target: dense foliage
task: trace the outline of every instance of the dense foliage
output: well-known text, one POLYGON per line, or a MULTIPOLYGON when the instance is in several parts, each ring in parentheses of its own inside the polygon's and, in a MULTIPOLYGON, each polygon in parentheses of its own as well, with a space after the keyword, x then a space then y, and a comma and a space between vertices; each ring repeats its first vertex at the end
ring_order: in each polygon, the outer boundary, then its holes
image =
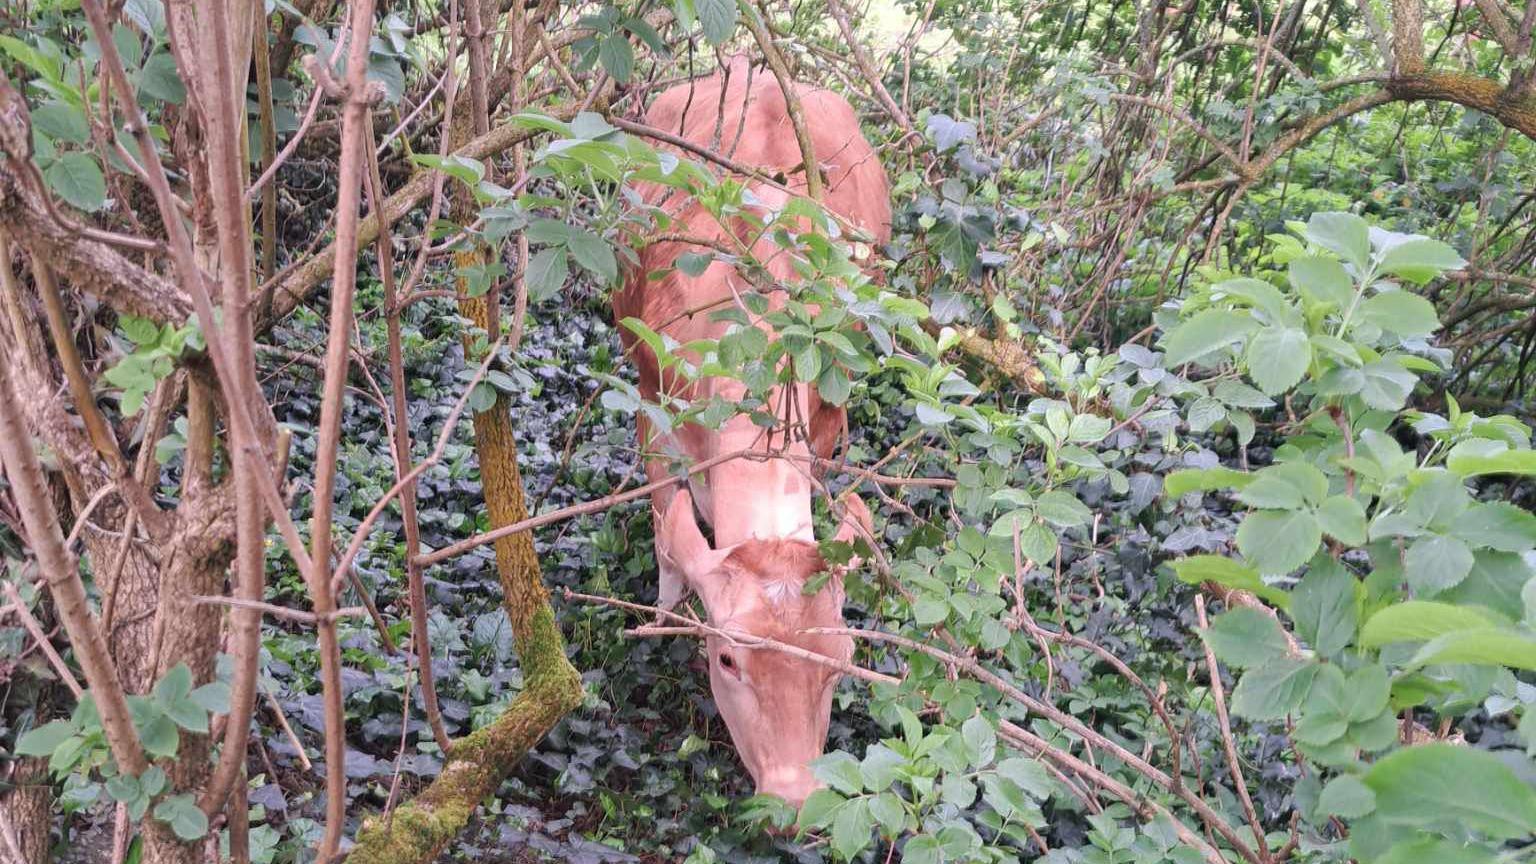
MULTIPOLYGON (((281 1, 268 8, 241 120, 252 144, 236 192, 254 206, 251 363, 279 440, 289 522, 265 527, 259 652, 245 658, 234 622, 182 657, 162 633, 186 609, 156 595, 116 597, 139 512, 124 489, 138 473, 160 513, 209 511, 200 482, 240 477, 243 448, 220 343, 169 278, 173 237, 105 69, 118 57, 198 241, 199 267, 228 267, 201 112, 182 4, 132 0, 111 11, 113 54, 96 41, 87 3, 31 3, 5 15, 0 265, 16 381, 66 528, 79 519, 83 595, 113 651, 143 769, 133 771, 25 509, 30 494, 9 460, 0 541, 7 563, 0 632, 7 845, 39 832, 58 858, 105 861, 115 831, 129 860, 224 854, 264 864, 309 861, 341 835, 438 830, 404 803, 446 787, 444 740, 473 755, 544 681, 497 553, 481 422, 511 417, 528 515, 599 501, 643 482, 635 424, 779 422, 765 394, 794 378, 850 411, 847 451, 826 470, 822 524, 855 491, 875 507, 878 543, 824 551, 865 561, 845 579, 857 670, 839 686, 820 790, 797 812, 752 791, 711 702, 695 639, 628 633, 657 594, 650 508, 642 498, 566 514, 532 534, 571 665, 581 671, 579 703, 451 826, 444 860, 1012 862, 1087 864, 1515 862, 1536 849, 1536 522, 1530 401, 1536 328, 1531 13, 1502 3, 1220 4, 828 3, 506 4, 381 3, 365 53, 371 102, 346 101, 347 8, 281 1), (750 184, 719 170, 730 154, 678 155, 636 120, 653 90, 740 50, 780 54, 798 76, 848 93, 891 175, 896 237, 877 250, 803 196, 761 216, 750 184), (681 347, 635 320, 611 321, 606 300, 644 242, 674 227, 633 193, 641 181, 675 187, 724 224, 740 219, 795 257, 797 280, 776 286, 748 248, 700 248, 677 261, 686 273, 726 259, 746 280, 725 337, 681 347), (735 376, 748 386, 743 401, 644 400, 618 342, 624 328, 681 376, 735 376), (327 499, 345 608, 330 612, 284 529, 311 546, 327 499), (203 785, 232 724, 254 728, 230 804, 203 801, 203 785), (344 225, 358 232, 355 288, 328 267, 344 225), (111 446, 69 450, 76 417, 105 416, 111 446), (403 201, 388 232, 341 209, 361 193, 370 215, 403 201), (763 330, 750 323, 780 288, 791 296, 763 330), (121 266, 78 252, 90 243, 123 249, 121 266), (480 543, 425 566, 422 559, 472 537, 480 543), (294 141, 261 194, 248 190, 294 141)), ((239 594, 227 552, 202 552, 191 524, 171 542, 216 563, 204 606, 233 622, 239 594)))

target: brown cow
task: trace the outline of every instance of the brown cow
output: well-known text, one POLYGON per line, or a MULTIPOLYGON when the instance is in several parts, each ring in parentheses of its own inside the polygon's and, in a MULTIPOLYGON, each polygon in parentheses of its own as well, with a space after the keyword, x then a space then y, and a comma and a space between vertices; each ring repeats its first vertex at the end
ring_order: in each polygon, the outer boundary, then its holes
MULTIPOLYGON (((662 605, 670 608, 690 590, 702 599, 710 623, 721 630, 775 639, 844 661, 853 653, 849 637, 805 634, 807 628, 842 626, 842 573, 834 573, 821 591, 807 597, 802 590, 807 579, 826 568, 812 534, 812 484, 807 456, 829 457, 845 424, 844 409, 821 403, 812 387, 796 383, 787 394, 775 389, 769 403, 780 407, 792 400, 798 417, 808 418, 808 435, 776 448, 789 458, 732 460, 695 475, 686 490, 660 492, 653 498, 662 605), (713 529, 714 545, 703 537, 694 508, 713 529)), ((840 676, 833 668, 772 650, 750 650, 712 636, 707 642, 712 691, 733 739, 760 792, 775 794, 798 806, 816 786, 808 764, 823 752, 834 688, 840 676)), ((796 194, 806 189, 801 155, 777 79, 737 58, 724 72, 667 90, 657 98, 645 117, 649 125, 719 151, 770 176, 781 175, 796 194)), ((890 239, 890 210, 887 177, 847 101, 829 91, 796 84, 825 184, 824 205, 881 245, 890 239)), ((696 309, 731 304, 744 280, 730 265, 716 260, 696 278, 674 268, 676 257, 699 248, 675 241, 646 246, 614 301, 615 318, 635 317, 680 343, 721 337, 729 326, 696 309)), ((643 419, 640 433, 652 457, 646 468, 653 481, 667 477, 668 456, 697 461, 743 449, 768 450, 765 432, 741 415, 714 431, 689 423, 653 440, 643 419)), ((659 389, 686 400, 741 399, 746 388, 735 380, 710 378, 693 383, 662 378, 653 352, 630 337, 626 348, 639 367, 642 395, 654 401, 659 389)), ((673 212, 675 233, 724 239, 724 230, 699 204, 658 186, 639 190, 647 202, 673 212)), ((787 281, 794 274, 790 254, 763 237, 752 250, 776 281, 787 281)), ((779 208, 789 199, 784 190, 754 180, 747 186, 764 208, 779 208)), ((855 536, 851 518, 870 526, 868 509, 854 497, 836 537, 846 541, 855 536)), ((782 306, 784 291, 777 291, 769 302, 782 306)), ((744 225, 736 236, 751 243, 744 225)))

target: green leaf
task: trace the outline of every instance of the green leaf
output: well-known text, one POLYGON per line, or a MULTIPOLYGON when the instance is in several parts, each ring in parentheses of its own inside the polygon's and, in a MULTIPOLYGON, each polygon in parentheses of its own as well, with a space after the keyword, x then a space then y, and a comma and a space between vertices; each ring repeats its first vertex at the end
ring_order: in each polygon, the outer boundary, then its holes
POLYGON ((208 832, 208 822, 201 810, 196 804, 194 796, 186 794, 169 797, 158 803, 154 809, 154 814, 157 819, 168 824, 179 838, 185 841, 197 840, 208 832))
POLYGON ((56 141, 60 140, 82 145, 90 140, 89 127, 83 112, 79 107, 57 100, 52 100, 32 110, 31 114, 35 130, 56 141))
POLYGON ((1424 838, 1400 842, 1392 847, 1382 856, 1374 859, 1373 864, 1494 864, 1498 859, 1495 853, 1485 848, 1465 845, 1454 841, 1437 838, 1424 838))
POLYGON ((1377 266, 1378 271, 1418 284, 1424 284, 1443 272, 1464 267, 1467 263, 1453 248, 1442 242, 1429 238, 1417 237, 1397 244, 1385 250, 1377 266))
POLYGON ((1360 371, 1364 379, 1360 393, 1361 397, 1369 407, 1387 411, 1397 411, 1402 409, 1418 380, 1416 376, 1402 367, 1395 359, 1384 359, 1364 365, 1360 371))
POLYGON ((1259 470, 1237 496, 1243 503, 1260 508, 1297 509, 1322 502, 1328 491, 1328 480, 1322 472, 1310 464, 1289 461, 1259 470))
POLYGON ((161 714, 139 729, 140 737, 145 751, 153 757, 173 757, 178 749, 180 739, 176 724, 171 718, 161 714))
POLYGON ((1350 546, 1359 546, 1367 543, 1367 523, 1365 510, 1357 499, 1341 495, 1327 498, 1318 509, 1316 514, 1323 531, 1340 542, 1350 546))
POLYGON ((1503 502, 1478 503, 1456 517, 1450 533, 1472 546, 1518 553, 1536 547, 1536 515, 1517 506, 1503 502))
POLYGON ((1354 282, 1340 263, 1331 257, 1315 256, 1301 256, 1291 260, 1288 265, 1289 281, 1293 287, 1323 302, 1331 302, 1341 309, 1347 308, 1353 297, 1354 282))
POLYGON ((943 864, 945 859, 942 847, 938 839, 932 835, 922 834, 913 837, 903 846, 901 859, 904 864, 943 864))
POLYGON ((857 799, 848 801, 837 813, 832 824, 832 848, 844 860, 851 861, 871 842, 871 830, 874 826, 874 818, 871 816, 866 799, 857 799))
POLYGON ((1360 643, 1365 648, 1378 648, 1392 642, 1427 641, 1450 632, 1495 626, 1499 623, 1476 609, 1431 601, 1410 600, 1383 609, 1372 615, 1361 630, 1360 643))
POLYGON ((883 836, 893 839, 901 834, 906 824, 906 813, 900 797, 893 792, 884 792, 869 800, 869 811, 881 828, 883 836))
POLYGON ((1519 631, 1507 628, 1486 627, 1475 629, 1465 629, 1446 633, 1428 642, 1416 654, 1410 664, 1414 667, 1447 664, 1494 665, 1536 671, 1536 640, 1519 631))
POLYGON ((1269 326, 1262 329, 1250 340, 1245 359, 1248 374, 1261 391, 1270 396, 1281 394, 1300 382, 1311 362, 1312 348, 1305 331, 1294 327, 1269 326))
POLYGON ((567 253, 563 248, 551 247, 542 249, 530 258, 526 275, 530 302, 540 302, 557 296, 563 287, 569 274, 569 266, 567 253))
POLYGON ((1376 797, 1374 791, 1354 775, 1343 775, 1333 779, 1323 789, 1318 801, 1318 811, 1320 815, 1336 816, 1348 819, 1354 819, 1367 815, 1376 809, 1376 797))
POLYGON ((137 84, 140 101, 181 105, 186 99, 186 88, 181 78, 172 54, 164 50, 153 53, 146 61, 137 75, 137 84))
POLYGON ((1240 525, 1236 537, 1236 545, 1246 559, 1264 575, 1284 575, 1298 568, 1313 556, 1321 541, 1321 530, 1316 518, 1310 512, 1262 510, 1248 514, 1240 525))
POLYGON ((1473 554, 1464 542, 1454 537, 1443 535, 1431 535, 1417 538, 1408 549, 1404 559, 1404 574, 1408 585, 1423 596, 1431 597, 1460 583, 1469 574, 1474 562, 1473 554))
POLYGON ((1248 668, 1260 666, 1287 653, 1289 647, 1279 623, 1274 617, 1262 611, 1248 607, 1238 607, 1213 618, 1209 627, 1198 632, 1220 661, 1235 668, 1248 668))
POLYGON ((798 823, 803 829, 818 829, 829 825, 837 810, 845 801, 844 797, 833 790, 823 788, 812 792, 803 803, 799 812, 798 823))
POLYGON ((860 765, 860 771, 864 788, 870 791, 881 791, 889 788, 898 777, 900 768, 906 766, 906 759, 902 756, 884 745, 876 743, 868 748, 860 765))
POLYGON ((1171 369, 1192 361, 1219 349, 1240 341, 1259 326, 1249 314, 1222 309, 1212 308, 1202 311, 1177 325, 1164 336, 1163 347, 1165 351, 1164 366, 1171 369))
POLYGON ((1334 657, 1354 640, 1356 629, 1356 579, 1340 564, 1328 556, 1321 556, 1323 560, 1314 562, 1306 575, 1291 592, 1290 615, 1295 625, 1297 635, 1322 657, 1334 657))
POLYGON ((811 767, 816 777, 837 791, 849 796, 858 795, 864 791, 860 762, 847 752, 835 751, 818 758, 811 763, 811 767))
POLYGON ((1483 439, 1471 439, 1460 443, 1453 448, 1447 458, 1446 466, 1453 472, 1464 478, 1492 474, 1508 474, 1524 476, 1536 476, 1536 450, 1526 449, 1512 449, 1502 442, 1496 442, 1483 439))
POLYGON ((634 64, 633 50, 626 35, 618 32, 603 39, 599 47, 599 59, 604 69, 619 83, 627 83, 632 76, 634 64))
POLYGON ((1371 253, 1369 227, 1364 219, 1353 214, 1341 212, 1318 212, 1311 215, 1303 235, 1313 243, 1338 254, 1348 262, 1355 265, 1357 270, 1363 270, 1369 261, 1371 253))
POLYGON ((1298 709, 1307 695, 1320 668, 1317 663, 1283 655, 1260 667, 1247 671, 1238 682, 1232 693, 1232 710, 1234 714, 1253 720, 1281 720, 1298 709))
POLYGON ((20 756, 43 757, 51 756, 64 742, 75 736, 77 730, 69 721, 56 720, 30 730, 20 736, 17 740, 15 747, 16 754, 20 756))
POLYGON ((1224 379, 1215 383, 1212 389, 1212 395, 1221 402, 1229 406, 1251 409, 1262 409, 1273 407, 1275 402, 1260 391, 1239 381, 1224 379))
POLYGON ((1390 682, 1386 668, 1380 662, 1361 667, 1350 674, 1346 689, 1346 718, 1354 724, 1371 720, 1387 708, 1390 691, 1390 682))
POLYGON ((1256 475, 1223 467, 1201 469, 1179 469, 1168 474, 1164 480, 1163 488, 1166 495, 1177 498, 1194 491, 1208 491, 1231 488, 1244 488, 1253 481, 1256 475))
POLYGON ((961 733, 966 746, 968 759, 972 767, 979 768, 989 765, 996 756, 996 734, 990 722, 978 714, 971 717, 962 724, 961 733))
POLYGON ((1473 503, 1462 479, 1450 472, 1436 471, 1426 477, 1409 496, 1403 511, 1416 523, 1443 532, 1448 530, 1473 503))
POLYGON ((1173 561, 1171 565, 1179 579, 1185 583, 1198 585, 1209 581, 1228 587, 1248 591, 1283 609, 1289 605, 1290 597, 1286 592, 1263 582, 1257 571, 1225 556, 1215 555, 1197 555, 1173 561))
POLYGON ((1036 502, 1036 509, 1040 517, 1059 528, 1071 528, 1089 524, 1093 518, 1093 512, 1072 494, 1062 491, 1054 490, 1042 494, 1036 502))
POLYGON ((1390 291, 1378 294, 1364 301, 1360 306, 1356 317, 1357 321, 1369 323, 1383 330, 1408 338, 1427 336, 1441 327, 1434 305, 1423 297, 1404 291, 1390 291))
POLYGON ((717 46, 723 43, 733 35, 737 24, 737 6, 733 0, 695 0, 695 6, 704 36, 711 45, 717 46))
POLYGON ((1427 829, 1458 836, 1467 828, 1500 839, 1520 838, 1536 832, 1536 792, 1495 756, 1469 747, 1444 744, 1429 744, 1396 751, 1375 762, 1363 780, 1376 793, 1377 815, 1387 823, 1414 830, 1427 829))
POLYGON ((157 702, 163 707, 186 699, 191 692, 193 683, 192 673, 185 663, 179 663, 174 667, 166 672, 165 676, 154 686, 154 695, 157 702))
POLYGON ((584 230, 571 230, 567 245, 576 262, 609 284, 617 279, 618 272, 617 261, 610 245, 604 240, 592 233, 584 230))
POLYGON ((107 192, 105 181, 101 168, 94 157, 84 152, 73 152, 62 155, 44 170, 44 177, 50 188, 71 205, 83 211, 94 212, 105 205, 107 192))
POLYGON ((713 255, 708 253, 688 252, 679 255, 674 261, 674 267, 690 277, 697 277, 703 273, 714 260, 713 255))

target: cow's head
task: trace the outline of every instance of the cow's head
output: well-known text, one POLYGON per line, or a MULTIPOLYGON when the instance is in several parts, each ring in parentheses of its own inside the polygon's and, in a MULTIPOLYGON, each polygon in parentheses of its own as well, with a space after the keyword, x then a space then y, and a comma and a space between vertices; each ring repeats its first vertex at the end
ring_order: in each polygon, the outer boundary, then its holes
MULTIPOLYGON (((806 583, 827 568, 816 544, 798 539, 750 539, 724 549, 713 549, 695 521, 691 496, 685 491, 674 496, 657 534, 657 553, 685 576, 689 585, 702 600, 711 626, 727 633, 768 638, 842 661, 851 659, 853 646, 849 636, 806 633, 811 628, 842 627, 843 586, 840 573, 834 572, 817 592, 805 593, 806 583)), ((716 635, 706 638, 712 692, 733 740, 760 793, 777 795, 798 807, 817 786, 808 764, 823 753, 833 692, 842 674, 830 666, 772 649, 742 647, 716 635)), ((850 543, 856 535, 853 519, 870 526, 868 508, 851 496, 847 515, 835 538, 850 543)))

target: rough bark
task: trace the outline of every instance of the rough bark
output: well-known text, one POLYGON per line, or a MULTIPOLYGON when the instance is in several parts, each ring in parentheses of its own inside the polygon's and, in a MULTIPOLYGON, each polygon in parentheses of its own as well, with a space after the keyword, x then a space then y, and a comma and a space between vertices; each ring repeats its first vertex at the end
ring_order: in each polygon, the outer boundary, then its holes
POLYGON ((14 838, 24 864, 43 864, 47 862, 50 844, 52 788, 47 769, 47 760, 24 757, 16 761, 6 782, 15 787, 0 797, 0 817, 14 832, 14 838))

